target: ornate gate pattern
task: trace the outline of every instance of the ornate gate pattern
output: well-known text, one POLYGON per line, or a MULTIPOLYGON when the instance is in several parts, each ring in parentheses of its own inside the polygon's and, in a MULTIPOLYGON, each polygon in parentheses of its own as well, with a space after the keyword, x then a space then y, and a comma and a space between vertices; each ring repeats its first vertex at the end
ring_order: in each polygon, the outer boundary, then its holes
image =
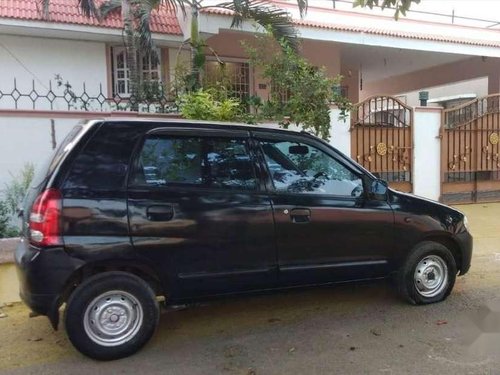
POLYGON ((493 94, 443 111, 443 119, 441 129, 441 171, 442 177, 441 200, 446 203, 464 203, 494 201, 500 200, 500 160, 499 156, 500 150, 499 138, 500 134, 500 94, 493 94))
POLYGON ((412 133, 413 109, 396 98, 388 96, 375 96, 355 105, 351 117, 351 146, 352 158, 379 177, 389 182, 390 186, 402 191, 411 192, 412 188, 411 178, 412 166, 412 133))

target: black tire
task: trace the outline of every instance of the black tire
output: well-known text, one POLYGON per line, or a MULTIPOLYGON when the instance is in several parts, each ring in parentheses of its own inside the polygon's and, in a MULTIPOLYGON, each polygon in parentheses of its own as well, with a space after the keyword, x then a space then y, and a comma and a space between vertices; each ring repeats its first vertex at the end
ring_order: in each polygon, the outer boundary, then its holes
MULTIPOLYGON (((130 273, 115 271, 92 276, 77 287, 68 299, 65 314, 65 328, 70 340, 77 350, 89 357, 99 360, 111 360, 126 357, 136 352, 148 342, 157 327, 159 319, 159 308, 155 294, 152 289, 144 280, 130 273), (133 324, 126 336, 120 342, 108 343, 102 343, 100 339, 107 332, 97 329, 106 324, 108 328, 118 324, 133 324), (99 319, 90 319, 97 316, 91 314, 99 314, 99 319), (98 326, 94 325, 96 320, 100 322, 98 326), (134 318, 127 319, 128 315, 134 318), (93 331, 99 331, 98 335, 93 331), (90 304, 95 307, 90 308, 90 304)), ((104 339, 111 340, 114 336, 110 335, 104 339)), ((122 329, 119 325, 117 329, 122 329)))
MULTIPOLYGON (((417 245, 410 253, 396 275, 396 281, 398 290, 401 296, 409 302, 413 304, 427 304, 439 302, 445 300, 451 292, 455 283, 457 272, 457 268, 455 260, 450 250, 441 244, 430 241, 426 241, 417 245), (415 276, 427 259, 442 260, 446 267, 447 272, 442 273, 447 275, 446 280, 443 280, 442 286, 435 291, 436 295, 422 295, 428 292, 426 290, 422 291, 417 288, 417 283, 421 286, 421 281, 417 280, 415 276), (419 270, 416 268, 420 265, 419 270)), ((434 273, 431 269, 430 273, 434 273)))

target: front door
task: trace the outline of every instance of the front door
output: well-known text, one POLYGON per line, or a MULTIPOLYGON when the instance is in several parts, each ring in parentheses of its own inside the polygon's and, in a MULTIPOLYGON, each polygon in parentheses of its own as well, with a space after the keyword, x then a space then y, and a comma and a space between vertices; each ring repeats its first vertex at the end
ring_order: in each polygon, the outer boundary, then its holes
POLYGON ((147 136, 136 160, 135 172, 129 181, 128 198, 131 235, 135 249, 159 266, 172 297, 187 297, 268 287, 276 284, 277 272, 272 209, 269 198, 261 189, 254 156, 249 146, 248 132, 242 131, 190 129, 167 129, 159 129, 147 136))
POLYGON ((390 260, 393 247, 394 222, 393 213, 388 203, 368 200, 364 185, 365 175, 353 164, 322 143, 310 137, 296 136, 272 136, 261 133, 258 135, 262 157, 268 169, 270 195, 273 205, 278 252, 280 281, 284 284, 301 284, 360 279, 385 275, 390 267, 390 260))

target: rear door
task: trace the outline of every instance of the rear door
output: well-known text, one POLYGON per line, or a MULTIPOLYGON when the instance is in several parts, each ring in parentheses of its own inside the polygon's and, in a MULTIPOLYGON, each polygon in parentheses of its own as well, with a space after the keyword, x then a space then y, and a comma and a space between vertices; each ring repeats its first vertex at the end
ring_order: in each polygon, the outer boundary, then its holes
POLYGON ((134 171, 129 179, 128 204, 131 237, 136 250, 159 266, 172 297, 187 297, 264 288, 275 285, 277 280, 277 271, 272 208, 269 198, 261 186, 259 166, 252 151, 248 132, 207 129, 166 128, 155 130, 146 136, 136 156, 134 171))

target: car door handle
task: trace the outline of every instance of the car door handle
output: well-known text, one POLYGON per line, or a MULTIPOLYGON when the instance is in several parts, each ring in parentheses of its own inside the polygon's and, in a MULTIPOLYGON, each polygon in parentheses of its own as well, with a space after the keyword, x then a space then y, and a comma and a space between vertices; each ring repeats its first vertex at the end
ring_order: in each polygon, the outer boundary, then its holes
POLYGON ((310 222, 311 216, 311 211, 308 209, 292 209, 290 213, 290 215, 292 222, 297 223, 305 223, 310 222))
POLYGON ((174 209, 172 205, 152 205, 154 206, 149 206, 146 211, 147 217, 148 220, 153 221, 168 221, 172 219, 174 215, 174 209))

